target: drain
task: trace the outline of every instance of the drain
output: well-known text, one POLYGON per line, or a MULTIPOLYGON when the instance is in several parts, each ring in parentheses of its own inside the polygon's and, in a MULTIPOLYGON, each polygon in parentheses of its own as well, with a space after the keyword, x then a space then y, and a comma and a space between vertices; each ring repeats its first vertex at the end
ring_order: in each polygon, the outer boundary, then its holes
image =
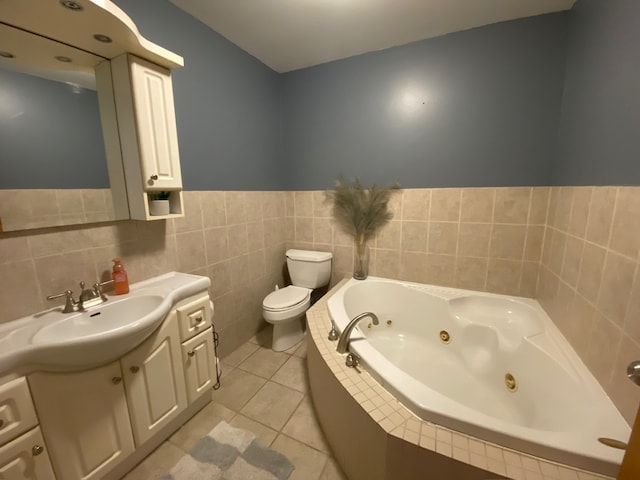
POLYGON ((508 390, 512 392, 516 391, 518 387, 517 382, 515 378, 511 373, 507 373, 504 378, 505 384, 508 390))
POLYGON ((387 320, 386 322, 387 326, 391 326, 393 322, 392 320, 387 320))
POLYGON ((615 439, 604 437, 600 437, 599 436, 598 441, 603 444, 610 447, 623 450, 626 450, 627 446, 627 444, 626 443, 615 439))
POLYGON ((451 338, 449 333, 445 330, 441 330, 443 331, 440 331, 439 336, 440 340, 444 343, 447 344, 451 342, 451 338))

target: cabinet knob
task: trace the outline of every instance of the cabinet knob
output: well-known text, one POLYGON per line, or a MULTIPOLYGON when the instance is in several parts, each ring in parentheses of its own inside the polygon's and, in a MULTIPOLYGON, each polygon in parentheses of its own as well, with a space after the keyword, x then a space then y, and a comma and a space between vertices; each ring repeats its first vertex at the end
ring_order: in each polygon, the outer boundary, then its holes
POLYGON ((116 385, 120 383, 122 381, 122 377, 116 376, 112 378, 112 383, 116 385))
POLYGON ((139 371, 139 367, 134 365, 130 367, 130 371, 135 374, 136 373, 139 371))
POLYGON ((195 351, 191 350, 192 351, 188 351, 187 354, 189 357, 193 357, 195 355, 195 351))
POLYGON ((44 450, 44 449, 42 446, 38 445, 34 445, 32 448, 32 454, 33 456, 37 456, 41 454, 44 450))
POLYGON ((150 176, 150 179, 156 181, 154 180, 158 180, 158 175, 156 174, 154 174, 150 176))

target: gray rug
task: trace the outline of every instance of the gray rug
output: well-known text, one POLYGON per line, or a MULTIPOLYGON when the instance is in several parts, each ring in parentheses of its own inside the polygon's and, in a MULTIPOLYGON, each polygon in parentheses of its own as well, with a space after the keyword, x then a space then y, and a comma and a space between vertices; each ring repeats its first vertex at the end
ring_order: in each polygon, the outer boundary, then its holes
POLYGON ((284 455, 263 446, 258 442, 252 432, 232 427, 223 420, 192 448, 190 453, 181 458, 162 480, 287 480, 295 467, 284 455))

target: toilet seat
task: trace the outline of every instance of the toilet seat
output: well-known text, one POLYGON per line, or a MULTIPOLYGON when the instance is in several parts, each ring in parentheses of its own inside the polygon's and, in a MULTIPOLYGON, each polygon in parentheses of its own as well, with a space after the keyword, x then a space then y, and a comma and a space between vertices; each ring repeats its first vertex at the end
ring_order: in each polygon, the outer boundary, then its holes
POLYGON ((272 292, 263 299, 263 309, 272 312, 280 312, 293 309, 310 301, 311 290, 307 288, 294 286, 292 285, 272 292))

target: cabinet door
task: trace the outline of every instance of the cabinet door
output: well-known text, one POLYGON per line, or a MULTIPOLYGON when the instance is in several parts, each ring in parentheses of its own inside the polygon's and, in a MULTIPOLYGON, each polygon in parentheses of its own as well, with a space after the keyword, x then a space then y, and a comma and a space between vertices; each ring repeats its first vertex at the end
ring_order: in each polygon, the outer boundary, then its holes
POLYGON ((4 384, 0 385, 0 445, 9 441, 37 425, 38 422, 31 398, 27 382, 25 377, 20 377, 4 384))
POLYGON ((55 480, 51 465, 40 429, 37 427, 0 448, 0 478, 4 480, 55 480))
POLYGON ((157 331, 147 340, 133 351, 121 359, 127 393, 127 398, 136 445, 140 446, 185 409, 187 404, 178 328, 175 312, 172 312, 157 331))
POLYGON ((187 341, 183 343, 182 350, 185 369, 185 376, 188 399, 190 404, 200 397, 212 389, 216 377, 215 368, 215 358, 211 328, 207 328, 206 330, 187 341))
POLYGON ((172 84, 169 70, 136 57, 129 55, 130 71, 133 93, 139 146, 141 158, 142 178, 145 190, 174 190, 182 187, 172 84))
POLYGON ((112 363, 89 371, 66 373, 52 373, 38 372, 28 377, 40 423, 57 479, 98 479, 133 452, 134 446, 119 362, 112 363))

